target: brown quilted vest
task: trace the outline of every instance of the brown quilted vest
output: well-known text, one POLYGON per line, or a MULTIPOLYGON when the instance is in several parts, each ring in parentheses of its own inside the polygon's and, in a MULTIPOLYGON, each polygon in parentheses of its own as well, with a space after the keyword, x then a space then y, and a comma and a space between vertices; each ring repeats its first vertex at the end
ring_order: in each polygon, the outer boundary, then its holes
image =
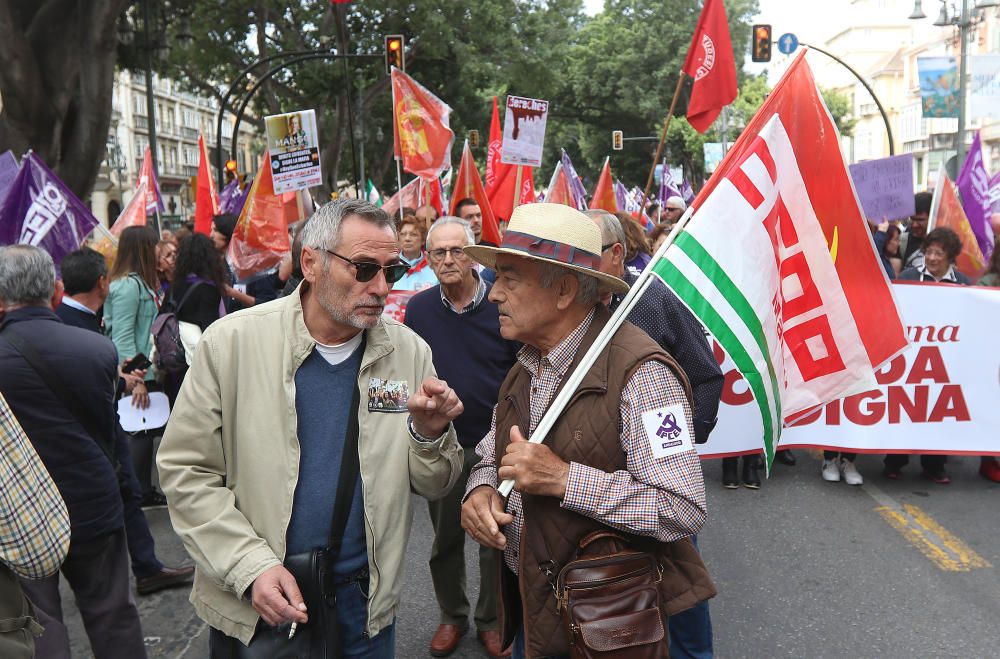
MULTIPOLYGON (((499 593, 499 618, 505 646, 513 640, 519 616, 524 624, 526 653, 529 658, 568 653, 568 640, 561 625, 553 584, 563 566, 574 558, 578 542, 588 533, 609 528, 588 517, 562 509, 557 498, 522 494, 524 524, 518 555, 519 574, 515 576, 506 567, 498 551, 499 593)), ((690 387, 682 368, 644 332, 625 321, 584 379, 544 443, 566 462, 577 462, 609 472, 627 469, 626 456, 620 445, 620 395, 627 381, 642 364, 653 359, 668 365, 683 385, 690 405, 690 387)), ((628 536, 634 548, 655 553, 664 569, 661 590, 669 614, 678 613, 716 595, 714 584, 689 538, 665 544, 648 537, 628 536)), ((496 459, 498 465, 509 442, 511 425, 530 428, 530 373, 518 362, 510 371, 501 388, 496 415, 496 459)), ((569 369, 571 373, 610 317, 607 310, 600 304, 569 369)))

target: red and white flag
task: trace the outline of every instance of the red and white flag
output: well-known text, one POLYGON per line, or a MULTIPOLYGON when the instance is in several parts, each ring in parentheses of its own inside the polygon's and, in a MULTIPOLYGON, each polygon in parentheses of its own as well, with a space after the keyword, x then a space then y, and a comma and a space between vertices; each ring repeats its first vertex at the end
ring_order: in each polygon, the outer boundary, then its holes
POLYGON ((876 387, 875 370, 903 351, 908 345, 905 330, 839 147, 839 135, 801 53, 730 150, 694 203, 694 215, 675 241, 651 267, 701 321, 734 362, 747 381, 762 419, 766 452, 770 464, 783 425, 819 405, 876 387))
POLYGON ((732 102, 737 96, 736 70, 729 30, 723 0, 705 0, 683 68, 684 73, 691 77, 693 81, 687 114, 688 121, 698 132, 705 133, 725 106, 732 102))

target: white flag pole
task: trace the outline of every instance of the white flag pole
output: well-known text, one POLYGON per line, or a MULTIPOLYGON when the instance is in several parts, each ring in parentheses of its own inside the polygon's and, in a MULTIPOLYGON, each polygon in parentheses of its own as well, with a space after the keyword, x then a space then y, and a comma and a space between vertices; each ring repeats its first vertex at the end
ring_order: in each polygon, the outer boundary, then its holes
MULTIPOLYGON (((653 267, 675 240, 680 231, 685 227, 693 213, 693 209, 689 207, 647 265, 588 350, 569 377, 566 383, 546 411, 528 441, 535 443, 543 442, 584 378, 640 298, 654 281, 653 267)), ((515 485, 513 479, 507 479, 499 485, 498 492, 503 496, 508 496, 515 485)))

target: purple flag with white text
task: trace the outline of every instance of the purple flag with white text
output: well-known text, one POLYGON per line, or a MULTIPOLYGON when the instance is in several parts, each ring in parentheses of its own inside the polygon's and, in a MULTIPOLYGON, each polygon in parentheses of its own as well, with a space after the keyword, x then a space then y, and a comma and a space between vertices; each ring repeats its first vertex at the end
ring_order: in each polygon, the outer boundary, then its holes
POLYGON ((687 179, 683 179, 682 184, 680 189, 681 195, 686 204, 689 205, 694 201, 695 197, 692 187, 687 179))
POLYGON ((0 244, 27 244, 39 246, 51 255, 56 264, 57 272, 59 263, 66 254, 79 248, 98 222, 91 212, 35 154, 29 152, 22 162, 21 167, 0 207, 0 244))
POLYGON ((562 149, 561 160, 564 173, 566 178, 570 194, 575 205, 578 210, 588 210, 586 189, 571 162, 567 153, 562 149))
POLYGON ((659 190, 657 200, 661 210, 665 207, 665 203, 669 197, 674 196, 683 197, 681 191, 673 180, 672 175, 665 159, 663 162, 659 190))
POLYGON ((984 258, 988 261, 994 244, 991 223, 990 178, 984 164, 979 131, 977 131, 961 171, 956 179, 956 183, 963 205, 964 210, 984 258))

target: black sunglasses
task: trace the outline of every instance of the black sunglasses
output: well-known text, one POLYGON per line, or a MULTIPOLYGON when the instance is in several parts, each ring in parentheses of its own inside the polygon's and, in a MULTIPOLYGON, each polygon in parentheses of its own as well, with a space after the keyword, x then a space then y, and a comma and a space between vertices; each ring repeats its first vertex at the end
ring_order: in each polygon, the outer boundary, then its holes
POLYGON ((359 282, 367 282, 371 280, 382 270, 386 281, 389 284, 395 283, 405 276, 411 266, 402 263, 383 266, 372 262, 357 262, 342 256, 330 250, 322 248, 317 248, 319 250, 336 257, 349 264, 355 268, 355 279, 359 282))

